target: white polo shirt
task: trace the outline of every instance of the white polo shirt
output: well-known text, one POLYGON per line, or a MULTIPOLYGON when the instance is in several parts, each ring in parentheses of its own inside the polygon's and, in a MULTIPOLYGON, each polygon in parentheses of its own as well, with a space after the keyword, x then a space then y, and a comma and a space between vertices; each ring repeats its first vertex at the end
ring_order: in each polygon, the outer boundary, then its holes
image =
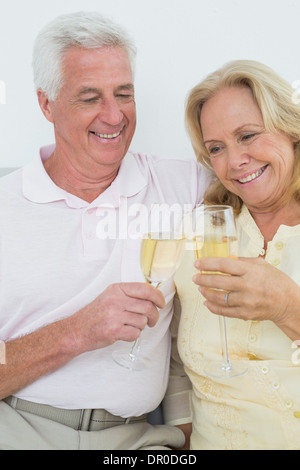
MULTIPOLYGON (((121 282, 144 282, 139 263, 139 219, 139 205, 149 207, 153 203, 193 205, 202 199, 206 183, 206 176, 194 161, 165 159, 128 153, 123 161, 117 176, 109 188, 90 204, 56 186, 45 171, 43 163, 53 152, 54 146, 42 148, 39 156, 23 168, 0 179, 0 340, 5 341, 27 334, 43 326, 69 316, 73 314, 97 297, 109 284, 121 282), (105 237, 105 231, 114 234, 109 238, 105 237)), ((154 328, 146 328, 142 334, 142 351, 152 359, 153 366, 141 372, 131 372, 115 364, 112 359, 112 351, 125 344, 120 342, 106 348, 85 353, 75 358, 58 370, 41 378, 17 393, 17 398, 69 409, 92 408, 103 408, 114 414, 125 417, 142 414, 151 411, 162 401, 168 381, 170 340, 168 329, 172 315, 173 281, 169 280, 162 288, 166 301, 166 307, 160 311, 159 321, 154 328)))

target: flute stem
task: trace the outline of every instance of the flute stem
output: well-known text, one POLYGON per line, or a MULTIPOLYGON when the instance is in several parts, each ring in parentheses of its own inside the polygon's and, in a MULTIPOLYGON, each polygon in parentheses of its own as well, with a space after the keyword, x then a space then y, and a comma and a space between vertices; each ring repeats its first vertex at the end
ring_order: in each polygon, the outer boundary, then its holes
POLYGON ((222 368, 224 368, 224 370, 231 370, 232 368, 229 357, 228 343, 227 332, 226 318, 222 316, 219 318, 220 324, 220 330, 221 338, 222 352, 223 364, 222 368))
POLYGON ((130 353, 129 351, 129 356, 132 361, 137 360, 139 354, 140 346, 140 336, 134 343, 132 347, 130 353))

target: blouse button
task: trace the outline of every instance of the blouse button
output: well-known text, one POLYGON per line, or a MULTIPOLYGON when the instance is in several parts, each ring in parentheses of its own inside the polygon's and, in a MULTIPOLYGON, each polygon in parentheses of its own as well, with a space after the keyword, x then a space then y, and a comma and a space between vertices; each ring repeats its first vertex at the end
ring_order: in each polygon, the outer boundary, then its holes
POLYGON ((250 334, 249 337, 249 342, 253 343, 256 342, 257 338, 258 337, 254 334, 250 334))
POLYGON ((251 360, 257 360, 257 356, 256 355, 252 353, 248 353, 248 359, 251 360))
POLYGON ((280 260, 277 258, 275 258, 272 262, 273 266, 278 266, 280 264, 280 260))
POLYGON ((276 381, 275 380, 272 384, 272 387, 276 390, 278 390, 280 386, 280 383, 276 381))
POLYGON ((284 245, 283 246, 283 242, 279 241, 280 242, 277 242, 275 246, 276 246, 277 250, 282 250, 284 245))
POLYGON ((293 402, 291 400, 287 400, 286 402, 285 400, 285 407, 289 409, 293 406, 293 402))
POLYGON ((261 372, 264 374, 267 374, 269 371, 269 367, 268 366, 264 366, 261 368, 261 372))

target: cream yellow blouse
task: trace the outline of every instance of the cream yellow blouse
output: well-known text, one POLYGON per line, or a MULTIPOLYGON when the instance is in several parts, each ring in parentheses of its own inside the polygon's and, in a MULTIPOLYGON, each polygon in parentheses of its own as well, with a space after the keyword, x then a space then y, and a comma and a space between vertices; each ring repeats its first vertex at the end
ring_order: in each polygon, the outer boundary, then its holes
MULTIPOLYGON (((219 327, 219 318, 208 310, 203 304, 203 298, 192 281, 194 257, 193 251, 186 251, 186 255, 175 279, 182 310, 178 336, 178 350, 193 387, 191 401, 193 428, 191 443, 193 449, 300 449, 300 351, 286 335, 270 321, 255 322, 232 319, 228 319, 228 338, 231 358, 241 361, 249 369, 245 375, 230 379, 211 379, 203 373, 205 362, 221 358, 219 327)), ((273 239, 268 245, 265 260, 289 275, 300 286, 300 225, 293 227, 281 226, 273 239)), ((256 257, 264 253, 263 247, 264 239, 246 207, 244 206, 237 222, 240 244, 240 256, 256 257)), ((300 306, 294 308, 300 310, 300 306)))

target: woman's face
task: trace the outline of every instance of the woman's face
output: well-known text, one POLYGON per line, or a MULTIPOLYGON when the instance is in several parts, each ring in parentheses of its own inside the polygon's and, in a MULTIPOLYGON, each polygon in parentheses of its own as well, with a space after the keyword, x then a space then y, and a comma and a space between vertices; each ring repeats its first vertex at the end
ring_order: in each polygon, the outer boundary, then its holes
POLYGON ((285 197, 291 181, 294 165, 294 150, 292 138, 282 133, 274 134, 266 131, 260 110, 253 97, 251 90, 247 87, 228 87, 221 90, 204 104, 201 114, 201 124, 205 146, 210 156, 211 163, 219 179, 228 190, 239 196, 250 210, 268 211, 281 205, 285 197))

